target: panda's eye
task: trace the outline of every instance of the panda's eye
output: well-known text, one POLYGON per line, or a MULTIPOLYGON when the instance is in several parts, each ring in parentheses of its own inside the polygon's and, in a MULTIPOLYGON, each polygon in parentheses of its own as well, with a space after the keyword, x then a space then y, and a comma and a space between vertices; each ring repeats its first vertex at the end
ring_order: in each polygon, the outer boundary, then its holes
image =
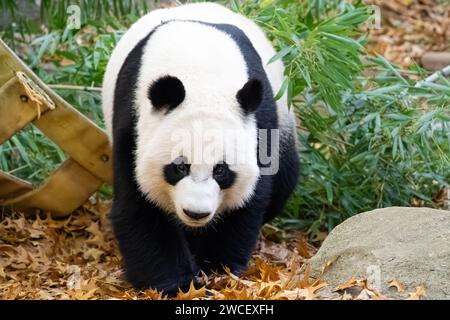
POLYGON ((222 190, 225 189, 229 188, 232 186, 236 179, 236 173, 232 170, 230 169, 227 163, 222 162, 215 165, 213 171, 213 177, 216 181, 219 186, 222 190))
POLYGON ((181 156, 176 159, 175 160, 172 164, 173 167, 175 172, 178 174, 185 176, 189 174, 190 165, 188 164, 188 160, 183 156, 181 156))
POLYGON ((188 170, 188 168, 186 164, 183 163, 175 165, 177 171, 182 174, 187 174, 188 170))
POLYGON ((228 171, 228 167, 227 164, 218 164, 214 167, 213 174, 215 179, 222 179, 226 177, 228 171))

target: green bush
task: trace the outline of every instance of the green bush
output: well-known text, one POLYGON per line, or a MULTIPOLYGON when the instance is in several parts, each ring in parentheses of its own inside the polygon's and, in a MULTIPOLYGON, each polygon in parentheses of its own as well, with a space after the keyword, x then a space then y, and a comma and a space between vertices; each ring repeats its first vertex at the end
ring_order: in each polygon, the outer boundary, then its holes
POLYGON ((415 87, 415 82, 404 78, 402 73, 424 77, 423 70, 400 71, 382 57, 370 57, 364 54, 365 37, 366 27, 371 25, 369 8, 361 4, 351 5, 341 1, 303 1, 300 6, 294 1, 281 1, 245 2, 235 8, 251 17, 263 27, 279 51, 275 58, 282 58, 286 66, 286 78, 281 90, 287 90, 288 98, 296 109, 300 122, 299 136, 301 143, 301 182, 286 211, 288 218, 281 221, 284 226, 309 226, 314 233, 324 224, 330 229, 349 216, 375 208, 397 205, 408 206, 413 198, 422 199, 425 205, 436 206, 432 198, 442 187, 448 187, 450 175, 449 145, 450 97, 450 83, 442 77, 438 83, 428 83, 419 88, 415 87), (363 76, 362 70, 376 71, 374 77, 363 76))
MULTIPOLYGON (((436 206, 432 198, 440 188, 449 187, 450 175, 449 142, 450 104, 450 82, 442 76, 436 83, 426 83, 419 87, 410 79, 427 77, 417 65, 411 70, 400 70, 380 56, 372 57, 365 54, 366 35, 372 16, 369 8, 359 2, 308 0, 224 1, 230 7, 256 21, 265 31, 279 52, 271 61, 282 59, 286 66, 285 79, 277 96, 286 92, 290 103, 298 115, 301 165, 301 181, 282 218, 276 222, 285 227, 307 227, 314 233, 325 228, 331 229, 344 219, 359 212, 381 207, 396 205, 408 206, 413 198, 420 199, 426 206, 436 206)), ((95 13, 104 12, 98 1, 84 0, 81 5, 91 8, 90 17, 85 17, 81 30, 63 30, 64 24, 52 20, 51 10, 60 11, 49 6, 43 8, 49 30, 45 34, 3 31, 4 40, 15 47, 43 80, 50 84, 63 84, 99 87, 110 52, 128 25, 137 19, 140 1, 122 11, 109 10, 101 16, 95 13)), ((57 90, 66 99, 102 126, 99 91, 67 88, 57 90)), ((48 162, 23 163, 14 167, 9 156, 0 153, 1 169, 16 170, 15 174, 25 178, 32 178, 37 166, 52 169, 60 153, 47 151, 48 162)), ((9 146, 28 150, 30 138, 9 146)), ((21 135, 34 134, 31 130, 21 135)))
POLYGON ((349 216, 375 208, 397 205, 408 206, 413 198, 422 199, 427 206, 436 206, 432 198, 442 187, 448 187, 450 175, 449 145, 450 97, 450 83, 443 77, 436 83, 427 83, 420 88, 415 87, 415 81, 409 80, 401 74, 424 77, 424 71, 415 65, 415 70, 398 70, 382 57, 369 57, 364 52, 365 34, 372 23, 370 9, 359 3, 353 5, 340 1, 301 1, 301 6, 295 1, 269 1, 260 2, 250 1, 235 5, 236 9, 254 19, 266 32, 278 50, 277 58, 282 58, 286 66, 285 81, 280 91, 286 90, 300 120, 299 136, 301 143, 301 181, 286 211, 286 218, 279 221, 283 226, 303 227, 307 226, 314 232, 324 225, 330 229, 349 216), (363 76, 363 71, 370 70, 377 76, 363 76))

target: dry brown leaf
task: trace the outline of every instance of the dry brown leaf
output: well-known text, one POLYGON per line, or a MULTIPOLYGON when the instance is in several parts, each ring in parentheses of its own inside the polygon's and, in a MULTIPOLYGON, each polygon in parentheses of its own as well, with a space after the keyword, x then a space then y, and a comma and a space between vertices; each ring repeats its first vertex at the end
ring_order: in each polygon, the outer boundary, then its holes
POLYGON ((258 257, 254 257, 253 261, 254 265, 254 268, 250 267, 248 273, 249 275, 253 273, 257 275, 257 277, 266 282, 275 281, 279 280, 279 272, 282 268, 279 266, 275 266, 271 264, 270 264, 258 257))
POLYGON ((260 254, 272 260, 284 261, 288 258, 290 251, 283 245, 276 243, 264 241, 261 242, 260 250, 260 254))
POLYGON ((92 261, 100 261, 101 257, 105 254, 105 252, 96 248, 90 248, 83 253, 83 257, 85 260, 92 261))
POLYGON ((280 293, 276 298, 278 299, 299 300, 297 299, 312 300, 318 298, 319 296, 316 292, 327 285, 327 283, 323 282, 314 282, 314 283, 303 288, 298 288, 291 290, 285 290, 280 293))
POLYGON ((416 291, 412 293, 409 293, 409 297, 405 300, 420 300, 421 297, 426 297, 426 292, 424 287, 422 286, 418 286, 420 287, 416 287, 416 291))
POLYGON ((91 233, 94 237, 87 240, 86 242, 90 244, 92 244, 98 246, 98 248, 106 250, 109 250, 110 246, 105 240, 104 233, 100 230, 98 222, 91 222, 90 226, 85 230, 91 233))
POLYGON ((75 64, 75 62, 69 59, 65 58, 63 58, 63 59, 59 61, 59 64, 62 66, 69 66, 75 64))
POLYGON ((338 256, 334 256, 336 257, 333 257, 325 263, 325 265, 323 266, 321 271, 318 277, 318 278, 322 278, 325 273, 330 267, 338 258, 338 256))
POLYGON ((76 300, 88 300, 93 298, 94 296, 94 294, 97 289, 98 288, 94 288, 88 291, 80 290, 78 290, 74 291, 71 295, 71 299, 76 300))
POLYGON ((305 238, 301 238, 298 243, 296 248, 299 255, 307 259, 311 257, 308 248, 308 244, 305 238))
POLYGON ((212 293, 214 294, 214 298, 216 299, 223 300, 253 300, 258 298, 246 288, 241 289, 239 290, 232 288, 226 288, 224 289, 219 291, 217 290, 213 290, 212 293))
POLYGON ((354 277, 351 277, 351 279, 344 283, 338 286, 335 290, 336 291, 340 291, 351 288, 356 287, 360 287, 364 289, 367 289, 367 279, 358 279, 354 277))
POLYGON ((264 224, 262 228, 261 233, 266 241, 267 240, 277 243, 283 243, 286 238, 285 231, 273 225, 269 224, 264 224))
POLYGON ((377 289, 373 289, 363 288, 359 294, 353 299, 358 300, 387 300, 388 298, 380 293, 377 289))
POLYGON ((185 294, 183 291, 179 290, 175 299, 176 300, 191 300, 205 297, 207 290, 205 286, 202 287, 198 289, 196 289, 193 282, 191 282, 190 285, 189 289, 185 294))
POLYGON ((388 285, 390 287, 395 287, 397 290, 397 292, 404 292, 406 288, 405 285, 396 279, 394 279, 390 281, 388 285))

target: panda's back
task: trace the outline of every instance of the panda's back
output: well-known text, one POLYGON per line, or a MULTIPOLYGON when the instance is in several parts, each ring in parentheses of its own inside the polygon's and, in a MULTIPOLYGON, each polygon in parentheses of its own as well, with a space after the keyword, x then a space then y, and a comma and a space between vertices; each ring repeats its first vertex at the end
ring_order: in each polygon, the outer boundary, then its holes
MULTIPOLYGON (((124 35, 113 52, 104 77, 103 94, 103 108, 107 130, 111 137, 112 127, 113 100, 116 81, 122 65, 133 48, 143 39, 156 29, 161 28, 150 39, 144 53, 144 59, 155 60, 155 64, 146 64, 153 68, 140 72, 147 83, 154 77, 163 74, 179 74, 182 70, 183 83, 192 83, 192 90, 200 92, 219 86, 224 93, 237 91, 236 84, 245 82, 246 72, 245 60, 241 54, 233 54, 241 49, 227 34, 206 24, 226 24, 234 26, 241 30, 250 41, 259 56, 273 92, 277 91, 282 83, 284 66, 280 60, 268 65, 267 61, 276 53, 262 31, 251 21, 219 5, 211 3, 198 3, 167 9, 155 10, 138 20, 124 35), (202 25, 194 21, 207 23, 202 25), (210 81, 217 75, 216 81, 210 81)), ((292 116, 287 109, 285 96, 277 102, 278 106, 277 110, 280 127, 289 127, 289 132, 294 124, 292 116)), ((229 95, 218 92, 217 98, 229 95)), ((135 97, 144 103, 146 97, 135 97)))

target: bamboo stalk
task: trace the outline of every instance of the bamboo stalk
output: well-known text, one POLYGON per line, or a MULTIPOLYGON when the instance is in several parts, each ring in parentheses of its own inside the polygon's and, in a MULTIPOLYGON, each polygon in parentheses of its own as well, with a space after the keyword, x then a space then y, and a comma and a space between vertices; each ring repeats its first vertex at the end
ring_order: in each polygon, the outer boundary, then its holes
POLYGON ((88 91, 101 92, 102 88, 96 87, 79 86, 75 85, 55 84, 49 84, 47 86, 53 89, 60 90, 71 90, 84 91, 88 91))
POLYGON ((423 83, 430 83, 434 82, 439 79, 440 74, 441 75, 445 77, 450 75, 450 65, 449 65, 444 68, 434 73, 428 77, 424 80, 423 81, 419 81, 416 85, 416 87, 421 87, 425 84, 423 83))

